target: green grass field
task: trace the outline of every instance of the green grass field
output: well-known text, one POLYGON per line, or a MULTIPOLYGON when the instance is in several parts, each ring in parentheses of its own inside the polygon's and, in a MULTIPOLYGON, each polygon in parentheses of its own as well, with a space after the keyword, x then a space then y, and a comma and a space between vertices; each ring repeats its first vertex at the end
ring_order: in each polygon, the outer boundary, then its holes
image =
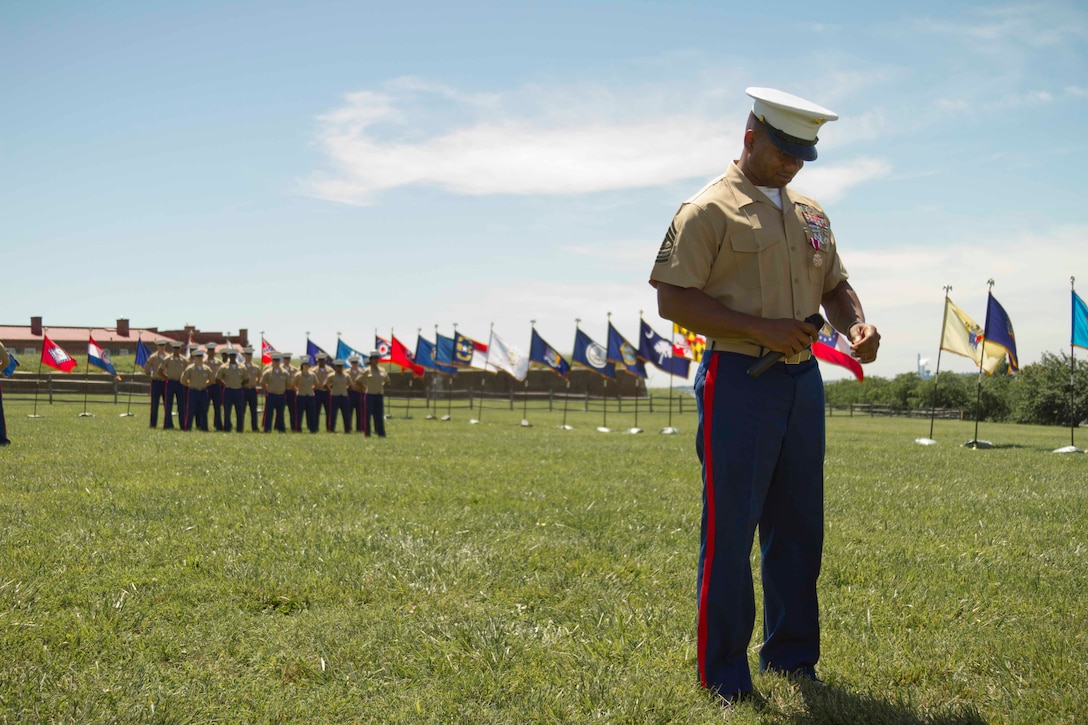
MULTIPOLYGON (((0 452, 0 722, 344 722, 377 723, 672 722, 863 723, 1088 723, 1088 533, 1088 456, 1049 453, 1069 440, 1068 430, 983 424, 979 435, 998 446, 985 452, 958 447, 973 435, 973 423, 937 422, 937 447, 915 446, 928 421, 830 417, 827 465, 827 536, 821 585, 824 691, 771 676, 756 678, 766 705, 725 712, 696 684, 693 599, 701 488, 693 446, 694 414, 673 418, 682 435, 661 436, 665 414, 639 415, 645 435, 599 434, 600 414, 571 414, 572 431, 559 430, 560 413, 530 411, 531 428, 520 427, 521 411, 486 409, 478 426, 456 409, 454 421, 390 420, 388 440, 343 435, 207 434, 148 430, 145 407, 91 406, 94 418, 78 418, 82 404, 38 405, 42 419, 27 419, 31 403, 5 401, 11 445, 0 452)), ((628 413, 609 415, 609 425, 622 430, 633 421, 628 413)))

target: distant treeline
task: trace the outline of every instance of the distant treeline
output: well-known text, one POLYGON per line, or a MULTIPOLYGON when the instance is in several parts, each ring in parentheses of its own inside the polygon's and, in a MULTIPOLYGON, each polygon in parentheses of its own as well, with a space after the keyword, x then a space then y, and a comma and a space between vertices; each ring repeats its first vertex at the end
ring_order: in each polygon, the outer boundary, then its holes
POLYGON ((917 373, 903 373, 891 379, 868 375, 862 384, 850 379, 825 384, 826 403, 834 407, 849 407, 852 403, 889 406, 899 410, 926 410, 932 407, 962 409, 964 419, 1016 423, 1068 426, 1088 419, 1088 361, 1076 360, 1072 370, 1073 406, 1070 401, 1071 366, 1069 354, 1044 353, 1040 362, 1025 365, 1017 375, 1010 375, 1003 371, 990 376, 983 374, 979 393, 977 373, 942 372, 924 381, 917 373))

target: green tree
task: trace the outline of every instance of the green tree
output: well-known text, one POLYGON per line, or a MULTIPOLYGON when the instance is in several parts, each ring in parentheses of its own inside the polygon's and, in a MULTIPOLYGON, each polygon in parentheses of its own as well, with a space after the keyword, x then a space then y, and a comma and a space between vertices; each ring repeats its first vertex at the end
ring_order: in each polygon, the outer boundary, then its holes
POLYGON ((1013 421, 1023 423, 1067 426, 1088 419, 1088 362, 1076 360, 1071 371, 1070 356, 1064 353, 1056 354, 1045 352, 1039 362, 1030 364, 1022 368, 1011 405, 1013 421), (1070 393, 1072 383, 1072 408, 1070 393))

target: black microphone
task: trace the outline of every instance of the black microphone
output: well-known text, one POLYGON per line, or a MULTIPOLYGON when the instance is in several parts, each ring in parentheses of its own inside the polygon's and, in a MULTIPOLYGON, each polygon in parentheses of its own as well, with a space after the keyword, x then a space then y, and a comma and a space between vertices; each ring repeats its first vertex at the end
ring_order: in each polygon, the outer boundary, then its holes
MULTIPOLYGON (((751 377, 757 377, 768 370, 771 366, 786 356, 780 352, 773 351, 765 354, 754 363, 747 370, 747 374, 751 377)), ((818 313, 814 313, 803 320, 809 324, 814 326, 818 329, 822 329, 825 324, 824 318, 818 313)))

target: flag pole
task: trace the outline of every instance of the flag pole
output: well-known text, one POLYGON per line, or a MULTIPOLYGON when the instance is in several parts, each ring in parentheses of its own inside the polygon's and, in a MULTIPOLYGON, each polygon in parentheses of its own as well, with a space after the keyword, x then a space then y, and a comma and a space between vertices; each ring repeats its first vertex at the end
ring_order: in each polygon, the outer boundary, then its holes
POLYGON ((39 359, 39 365, 35 381, 35 387, 34 406, 32 414, 26 416, 29 418, 35 418, 35 419, 43 417, 36 413, 38 398, 40 381, 40 377, 42 366, 42 361, 45 354, 45 342, 47 335, 48 328, 43 328, 42 333, 43 341, 42 339, 43 346, 42 353, 39 359))
MULTIPOLYGON (((607 377, 603 376, 602 403, 602 412, 603 416, 602 425, 596 429, 597 431, 603 433, 610 433, 611 431, 607 426, 607 409, 608 405, 607 388, 607 377)), ((611 314, 610 310, 607 314, 608 323, 610 327, 611 314)), ((606 356, 606 366, 607 364, 607 354, 606 356)))
MULTIPOLYGON (((988 337, 989 313, 990 304, 987 304, 986 316, 983 331, 983 349, 982 353, 979 357, 979 366, 976 393, 975 426, 974 438, 966 442, 963 446, 974 449, 987 448, 992 448, 992 444, 988 441, 979 441, 978 436, 979 420, 981 413, 980 407, 982 375, 983 371, 983 363, 985 359, 985 341, 988 337)), ((994 281, 992 278, 988 280, 988 300, 992 293, 992 288, 994 281)))
MULTIPOLYGON (((94 417, 93 414, 89 414, 87 411, 88 399, 88 394, 89 372, 90 365, 89 361, 85 368, 84 404, 84 411, 77 416, 80 417, 94 417)), ((91 338, 91 333, 88 329, 89 341, 91 338)), ((88 352, 89 350, 89 344, 88 346, 88 352)))
MULTIPOLYGON (((119 417, 133 417, 134 414, 131 413, 131 405, 133 392, 132 391, 132 382, 130 382, 126 412, 120 415, 119 417)), ((135 378, 136 371, 138 366, 136 361, 138 355, 134 357, 134 362, 132 374, 133 381, 135 378)), ((142 331, 138 336, 138 342, 137 353, 138 353, 142 344, 142 331)))
MULTIPOLYGON (((480 424, 482 417, 482 412, 484 405, 484 400, 483 393, 486 386, 486 373, 488 373, 489 362, 485 359, 485 365, 484 369, 485 375, 481 379, 481 386, 478 418, 471 418, 468 422, 471 424, 480 424)), ((494 324, 492 320, 489 329, 489 335, 488 348, 489 354, 493 341, 493 330, 494 324)))
MULTIPOLYGON (((524 427, 532 427, 527 418, 527 408, 529 393, 529 367, 531 364, 531 360, 526 369, 526 377, 524 383, 523 408, 523 418, 520 424, 524 427)), ((531 320, 531 330, 535 332, 535 320, 531 320)), ((530 356, 532 351, 530 342, 530 356)))
MULTIPOLYGON (((563 430, 573 430, 573 426, 569 426, 567 423, 567 415, 569 402, 571 382, 570 377, 571 371, 569 368, 565 379, 566 385, 566 392, 564 396, 563 414, 562 423, 559 428, 563 430)), ((580 318, 576 318, 576 335, 580 321, 580 318)), ((570 367, 573 367, 573 359, 572 364, 570 367)))
POLYGON ((1075 350, 1074 341, 1076 334, 1076 308, 1075 277, 1071 276, 1070 279, 1072 308, 1071 313, 1070 364, 1070 390, 1069 394, 1070 400, 1070 446, 1054 449, 1054 453, 1085 453, 1082 449, 1077 448, 1075 444, 1076 411, 1075 400, 1075 350))
POLYGON ((440 380, 438 368, 438 324, 434 323, 435 337, 435 344, 432 355, 432 362, 434 366, 430 389, 429 391, 425 386, 424 394, 426 405, 428 412, 424 419, 431 420, 436 419, 437 401, 435 401, 435 411, 430 410, 432 402, 431 394, 433 391, 435 380, 440 380))
POLYGON ((929 437, 915 439, 914 443, 925 445, 933 445, 938 442, 933 438, 935 414, 936 395, 939 377, 941 358, 943 347, 945 325, 947 324, 948 301, 948 294, 952 289, 952 285, 945 285, 943 289, 945 293, 945 303, 943 309, 943 313, 941 331, 941 337, 939 343, 934 380, 931 392, 930 421, 929 437))

